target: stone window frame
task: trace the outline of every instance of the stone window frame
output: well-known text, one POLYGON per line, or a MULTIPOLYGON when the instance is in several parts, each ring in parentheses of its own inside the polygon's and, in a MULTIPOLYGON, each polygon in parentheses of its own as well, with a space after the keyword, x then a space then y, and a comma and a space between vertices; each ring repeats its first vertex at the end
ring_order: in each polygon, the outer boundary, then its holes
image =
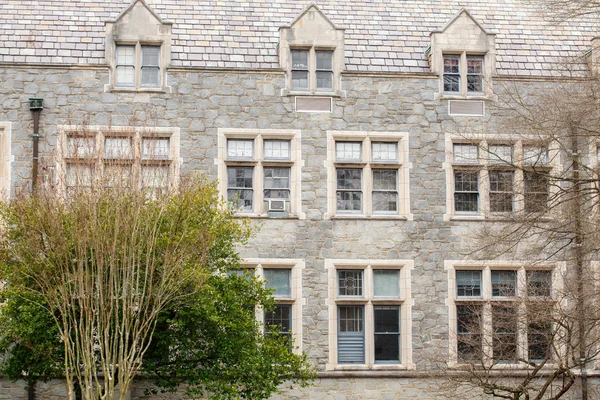
MULTIPOLYGON (((445 138, 445 150, 446 156, 442 166, 446 176, 446 212, 443 216, 444 221, 457 220, 473 220, 502 219, 516 213, 524 213, 526 204, 524 176, 527 171, 537 171, 550 177, 558 173, 561 160, 558 144, 554 141, 536 137, 508 135, 495 135, 492 140, 486 134, 465 134, 461 135, 446 133, 445 138), (489 170, 509 170, 514 171, 513 185, 513 212, 491 212, 489 198, 490 191, 489 180, 489 170), (456 170, 472 171, 478 174, 479 203, 477 212, 455 212, 454 196, 455 190, 454 174, 456 170), (453 157, 453 144, 470 144, 478 146, 479 156, 477 163, 455 163, 453 157), (523 162, 523 147, 538 146, 547 148, 548 162, 543 165, 529 166, 523 162), (513 149, 513 162, 504 164, 490 160, 489 145, 511 145, 513 149)), ((549 182, 548 187, 548 198, 551 199, 558 189, 549 182)))
POLYGON ((344 41, 345 29, 337 27, 319 8, 315 3, 311 3, 288 25, 280 27, 279 42, 278 46, 280 67, 286 74, 286 86, 281 91, 281 96, 345 97, 345 92, 342 88, 341 81, 341 74, 345 67, 345 58, 344 41), (292 59, 291 50, 309 50, 309 90, 293 90, 291 83, 292 59), (333 51, 333 90, 317 90, 316 85, 316 51, 333 51))
POLYGON ((301 156, 301 130, 293 129, 252 129, 218 128, 218 152, 215 162, 217 168, 219 193, 227 201, 227 166, 253 167, 253 212, 237 212, 235 215, 252 218, 274 218, 305 219, 306 215, 302 210, 302 167, 304 167, 304 161, 301 156), (287 216, 270 215, 264 208, 263 200, 264 178, 263 167, 268 166, 290 167, 290 211, 287 216), (227 143, 228 139, 245 139, 254 141, 253 160, 227 160, 227 143), (290 140, 290 160, 271 160, 265 161, 263 157, 263 140, 290 140))
POLYGON ((180 128, 160 127, 103 126, 61 125, 57 127, 58 139, 55 165, 56 171, 55 182, 58 191, 67 197, 67 166, 70 161, 90 165, 93 174, 91 183, 92 187, 102 184, 101 178, 104 168, 105 160, 109 160, 117 165, 131 165, 131 174, 136 185, 142 188, 142 169, 143 165, 154 166, 167 166, 169 171, 167 191, 175 190, 179 187, 180 177, 180 128), (142 156, 142 144, 144 138, 169 138, 169 154, 168 158, 146 159, 142 156), (104 149, 105 139, 109 137, 125 137, 131 139, 132 154, 128 157, 105 157, 104 149), (69 154, 68 143, 68 137, 76 137, 87 138, 93 141, 93 148, 89 154, 73 157, 69 154))
POLYGON ((412 307, 414 303, 411 290, 411 272, 414 268, 414 261, 406 260, 329 259, 324 259, 328 282, 328 292, 327 303, 329 311, 329 361, 326 365, 326 370, 349 371, 361 370, 366 371, 391 370, 412 370, 416 369, 412 356, 412 307), (338 317, 337 309, 339 305, 364 305, 365 354, 365 364, 338 364, 338 317), (373 310, 375 305, 395 305, 400 306, 400 359, 400 363, 374 363, 374 337, 373 310), (400 298, 389 298, 375 299, 373 295, 373 271, 378 269, 393 270, 399 271, 400 287, 400 298), (338 286, 337 270, 363 270, 363 296, 338 297, 338 286))
POLYGON ((0 121, 0 199, 5 200, 10 199, 12 162, 14 161, 14 157, 11 153, 12 137, 12 122, 6 121, 0 121))
POLYGON ((379 132, 357 131, 327 131, 327 158, 324 163, 327 170, 327 212, 323 218, 328 219, 354 219, 395 220, 412 220, 413 216, 410 212, 409 174, 412 164, 409 160, 409 132, 379 132), (337 212, 336 201, 336 172, 338 168, 362 169, 362 213, 344 213, 337 212), (392 169, 397 171, 398 187, 398 213, 372 213, 372 169, 392 169), (371 142, 390 142, 397 143, 398 161, 389 163, 372 161, 371 142), (336 142, 361 142, 362 160, 355 162, 337 162, 336 157, 336 142))
MULTIPOLYGON (((528 364, 521 362, 498 362, 494 363, 491 343, 493 322, 492 306, 498 306, 515 304, 517 297, 525 297, 527 288, 526 272, 537 271, 549 271, 551 275, 551 292, 549 300, 556 300, 556 294, 563 290, 563 277, 566 272, 566 262, 546 262, 487 260, 444 260, 444 267, 448 275, 448 297, 446 301, 448 308, 449 334, 449 360, 448 367, 453 368, 460 368, 470 364, 458 363, 457 305, 476 305, 482 307, 481 325, 482 347, 483 360, 474 360, 475 364, 482 362, 488 367, 492 367, 500 369, 519 369, 528 368, 528 364), (500 296, 492 296, 491 279, 492 271, 516 271, 517 294, 513 297, 500 296), (460 297, 456 294, 456 271, 481 271, 481 295, 460 297)), ((517 351, 518 357, 526 358, 523 352, 528 350, 527 335, 527 322, 523 316, 525 304, 521 302, 516 306, 520 309, 517 321, 517 351)), ((553 364, 551 362, 547 362, 548 367, 553 364)), ((538 300, 544 300, 544 296, 538 300)))
POLYGON ((110 72, 109 83, 104 86, 105 92, 144 92, 170 93, 171 89, 167 81, 167 68, 171 65, 172 22, 163 20, 157 13, 152 10, 145 0, 134 0, 116 19, 105 22, 105 60, 110 72), (135 46, 135 86, 116 86, 116 54, 118 46, 135 46), (159 86, 141 86, 141 68, 142 58, 141 46, 151 46, 160 47, 159 58, 159 86), (140 18, 141 14, 145 18, 140 18))
MULTIPOLYGON (((305 261, 301 259, 269 258, 243 258, 240 263, 241 269, 252 269, 254 272, 254 276, 260 279, 264 279, 264 269, 289 269, 291 272, 290 276, 291 294, 289 298, 279 298, 275 297, 276 303, 283 304, 290 304, 292 307, 292 325, 291 334, 294 341, 294 346, 291 351, 296 354, 301 354, 303 346, 303 306, 306 305, 306 298, 303 297, 302 288, 302 277, 305 266, 305 261)), ((257 323, 264 332, 265 311, 258 306, 255 313, 257 323)))

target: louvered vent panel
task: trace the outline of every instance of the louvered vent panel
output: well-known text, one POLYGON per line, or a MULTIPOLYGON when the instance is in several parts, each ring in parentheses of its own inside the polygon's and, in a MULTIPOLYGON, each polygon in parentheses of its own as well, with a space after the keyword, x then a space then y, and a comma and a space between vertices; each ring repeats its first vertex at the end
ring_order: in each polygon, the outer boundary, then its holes
POLYGON ((296 112, 331 112, 331 98, 327 97, 296 97, 296 112))
POLYGON ((448 104, 449 110, 450 115, 480 116, 484 116, 485 112, 484 103, 483 101, 455 100, 449 100, 448 104))
POLYGON ((364 333, 344 333, 340 332, 338 335, 338 363, 364 363, 364 333))

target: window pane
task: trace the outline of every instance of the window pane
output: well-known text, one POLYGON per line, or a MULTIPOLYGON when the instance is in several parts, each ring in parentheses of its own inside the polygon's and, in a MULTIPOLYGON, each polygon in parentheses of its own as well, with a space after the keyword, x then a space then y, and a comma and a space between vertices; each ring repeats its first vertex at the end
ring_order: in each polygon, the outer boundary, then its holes
POLYGON ((512 164, 513 156, 513 147, 509 145, 490 145, 488 149, 488 158, 490 163, 497 164, 512 164))
POLYGON ((444 91, 447 92, 459 92, 460 90, 460 76, 458 75, 444 75, 444 91))
POLYGON ((337 181, 337 189, 346 189, 350 190, 357 189, 361 189, 361 183, 362 169, 336 169, 337 181))
POLYGON ((395 270, 373 270, 373 276, 374 296, 379 297, 391 297, 398 298, 400 297, 399 278, 399 271, 395 270))
POLYGON ((478 172, 460 171, 454 171, 455 189, 454 197, 455 203, 455 211, 460 212, 477 212, 478 210, 479 197, 478 188, 478 172))
POLYGON ((309 88, 309 75, 308 71, 292 71, 292 89, 299 90, 308 90, 309 88))
POLYGON ((67 137, 67 149, 68 157, 74 158, 87 157, 93 156, 95 151, 95 137, 67 137))
POLYGON ((524 198, 525 204, 525 212, 544 212, 547 206, 548 194, 548 177, 541 173, 526 171, 524 172, 525 194, 524 198))
POLYGON ((227 142, 227 159, 253 159, 253 148, 254 140, 230 139, 227 142))
POLYGON ((290 195, 290 168, 282 168, 264 167, 264 199, 289 199, 290 195))
POLYGON ((363 270, 337 270, 338 280, 338 296, 363 296, 363 270))
POLYGON ((397 189, 397 170, 373 170, 373 192, 372 197, 373 207, 373 212, 393 212, 397 211, 398 196, 397 189))
POLYGON ((276 297, 291 297, 291 286, 290 282, 291 274, 291 269, 264 269, 263 272, 264 278, 266 282, 265 287, 275 290, 273 294, 276 297))
POLYGON ((389 170, 373 170, 373 190, 392 191, 397 191, 397 170, 389 170))
POLYGON ((159 64, 160 46, 141 46, 142 58, 142 66, 152 66, 157 67, 161 64, 159 64))
POLYGON ((373 192, 373 213, 397 212, 398 196, 397 192, 373 192))
POLYGON ((245 212, 253 212, 253 167, 227 167, 227 201, 235 203, 236 207, 245 212))
POLYGON ((444 73, 458 74, 460 72, 459 68, 460 62, 460 55, 445 55, 443 56, 444 66, 444 73))
POLYGON ((290 160, 290 141, 280 140, 266 140, 263 142, 264 150, 264 160, 290 160))
POLYGON ((135 66, 135 46, 116 46, 116 65, 124 65, 135 66))
POLYGON ((459 362, 471 362, 482 358, 481 314, 482 308, 478 305, 457 305, 457 353, 459 362))
POLYGON ((374 342, 375 362, 400 362, 400 306, 374 306, 374 342))
POLYGON ((333 70, 333 51, 315 51, 316 57, 316 69, 319 70, 333 70))
POLYGON ((131 186, 131 166, 125 165, 105 165, 104 168, 103 175, 104 183, 106 187, 110 187, 123 188, 131 186))
POLYGON ((552 337, 552 324, 548 321, 541 321, 543 322, 529 323, 527 334, 528 346, 528 354, 529 360, 550 360, 552 357, 552 350, 551 352, 553 338, 552 337))
POLYGON ((169 159, 170 151, 169 144, 171 139, 167 138, 142 138, 142 159, 169 159))
POLYGON ((517 311, 515 307, 507 306, 492 306, 493 332, 493 357, 495 361, 512 361, 516 359, 517 355, 517 311))
POLYGON ((309 59, 309 52, 306 50, 291 50, 292 60, 292 69, 308 70, 309 66, 308 57, 309 59))
POLYGON ((91 187, 92 183, 92 166, 85 164, 67 164, 66 177, 66 187, 91 187))
POLYGON ((376 142, 372 142, 372 161, 376 162, 379 161, 389 161, 398 162, 398 144, 396 143, 376 142))
POLYGON ((490 202, 490 211, 495 212, 513 212, 513 183, 514 171, 501 171, 491 170, 489 174, 490 192, 489 196, 490 202))
POLYGON ((483 92, 483 56, 467 56, 467 92, 483 92))
POLYGON ((362 184, 361 180, 362 174, 362 169, 336 169, 337 184, 336 199, 337 211, 351 211, 360 212, 362 209, 362 184))
POLYGON ((142 184, 144 188, 158 188, 162 189, 168 187, 169 167, 167 166, 142 166, 142 184))
POLYGON ((280 333, 289 333, 291 329, 291 324, 292 306, 288 304, 278 304, 273 311, 269 313, 265 313, 265 327, 275 326, 279 328, 280 333))
POLYGON ((131 138, 125 137, 106 137, 104 144, 104 158, 109 159, 130 159, 132 156, 131 138))
POLYGON ((551 285, 552 287, 551 271, 526 271, 527 288, 527 292, 528 296, 540 296, 551 297, 551 285))
POLYGON ((516 296, 516 285, 517 271, 491 271, 492 285, 492 297, 499 297, 516 296))
POLYGON ((364 363, 364 306, 338 306, 338 363, 342 364, 349 363, 364 363))
POLYGON ((160 69, 157 67, 142 67, 141 72, 141 85, 148 87, 156 87, 160 86, 160 69))
POLYGON ((523 146, 523 163, 527 165, 544 165, 548 164, 548 152, 545 147, 533 146, 523 146))
POLYGON ((322 90, 333 90, 333 72, 323 71, 317 71, 316 74, 317 89, 322 90))
POLYGON ((479 162, 478 155, 478 145, 470 144, 453 144, 453 162, 463 164, 467 163, 469 164, 473 163, 475 164, 479 162))
POLYGON ((480 271, 456 270, 456 281, 457 297, 481 297, 481 286, 482 272, 480 271))
POLYGON ((362 142, 336 142, 336 160, 340 161, 362 161, 362 142))
POLYGON ((135 86, 135 69, 132 65, 131 67, 127 66, 116 66, 116 86, 135 86))

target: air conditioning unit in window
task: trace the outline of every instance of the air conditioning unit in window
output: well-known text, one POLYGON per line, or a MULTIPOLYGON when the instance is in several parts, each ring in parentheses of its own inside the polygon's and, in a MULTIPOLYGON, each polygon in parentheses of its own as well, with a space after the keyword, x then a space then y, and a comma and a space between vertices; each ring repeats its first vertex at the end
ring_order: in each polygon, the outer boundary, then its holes
POLYGON ((269 200, 265 200, 265 206, 266 210, 270 213, 289 213, 290 206, 289 205, 289 201, 284 199, 267 199, 269 200))

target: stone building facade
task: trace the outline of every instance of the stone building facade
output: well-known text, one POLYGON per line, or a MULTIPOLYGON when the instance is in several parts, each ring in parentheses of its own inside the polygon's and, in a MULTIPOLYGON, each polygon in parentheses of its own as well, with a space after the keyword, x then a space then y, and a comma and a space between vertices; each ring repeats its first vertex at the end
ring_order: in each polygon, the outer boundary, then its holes
MULTIPOLYGON (((550 29, 539 8, 517 2, 465 1, 458 3, 432 0, 346 3, 322 0, 315 4, 288 1, 212 2, 152 0, 87 2, 7 0, 0 7, 4 22, 0 30, 0 140, 2 188, 13 192, 31 182, 32 126, 29 98, 44 98, 40 132, 41 165, 45 178, 63 182, 65 191, 72 184, 67 152, 81 125, 106 141, 101 146, 123 146, 123 140, 155 141, 155 148, 142 149, 171 161, 166 169, 142 166, 142 185, 174 186, 178 175, 201 171, 218 180, 222 194, 239 203, 240 215, 249 217, 262 227, 240 254, 261 275, 283 274, 291 291, 283 298, 297 343, 318 370, 318 379, 310 388, 286 390, 275 398, 346 399, 447 399, 451 395, 439 390, 440 379, 432 377, 431 366, 457 364, 456 271, 479 271, 479 286, 485 288, 497 265, 520 274, 528 272, 515 260, 470 261, 464 256, 471 233, 501 205, 489 205, 493 191, 480 174, 473 188, 454 157, 462 144, 467 165, 472 137, 495 144, 489 133, 501 130, 505 119, 497 98, 508 86, 516 86, 532 96, 553 88, 561 81, 557 60, 563 56, 581 58, 575 74, 587 74, 586 51, 597 60, 598 20, 592 18, 550 29), (385 318, 398 331, 386 332, 394 343, 387 347, 374 321, 385 318)), ((22 384, 0 381, 0 399, 26 398, 22 384)), ((38 387, 39 399, 61 398, 60 381, 38 387)), ((513 142, 515 153, 526 154, 529 144, 513 142)), ((141 389, 133 389, 132 398, 144 398, 141 389)), ((552 266, 542 270, 552 274, 561 267, 552 266)))

